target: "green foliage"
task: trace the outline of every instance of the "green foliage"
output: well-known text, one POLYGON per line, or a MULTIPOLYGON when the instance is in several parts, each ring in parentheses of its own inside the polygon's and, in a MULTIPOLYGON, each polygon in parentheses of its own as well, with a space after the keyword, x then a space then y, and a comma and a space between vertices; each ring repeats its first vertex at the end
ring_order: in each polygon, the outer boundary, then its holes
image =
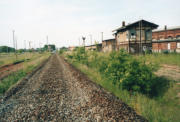
POLYGON ((0 61, 0 65, 4 64, 4 61, 0 61))
POLYGON ((0 46, 0 53, 4 52, 5 53, 10 52, 14 52, 15 50, 16 49, 6 46, 0 46))
POLYGON ((152 63, 147 64, 145 63, 146 61, 142 59, 139 59, 135 58, 123 50, 121 50, 117 52, 112 52, 105 57, 103 56, 99 56, 97 51, 86 51, 82 46, 81 48, 77 48, 73 53, 73 54, 67 56, 67 58, 71 59, 76 62, 76 61, 83 64, 87 65, 88 67, 92 67, 97 68, 99 72, 105 75, 109 80, 111 82, 115 85, 119 87, 117 88, 124 89, 130 91, 134 93, 138 92, 150 96, 155 96, 162 93, 159 93, 166 90, 164 89, 158 90, 159 87, 165 88, 168 86, 168 82, 164 82, 164 84, 160 83, 159 80, 161 81, 162 80, 155 76, 153 72, 156 70, 155 65, 150 64, 152 63))
POLYGON ((66 47, 61 47, 63 48, 60 48, 59 54, 62 54, 68 50, 66 47))
POLYGON ((49 47, 49 49, 50 51, 55 50, 56 46, 55 48, 55 45, 44 45, 44 46, 43 50, 47 51, 49 47))
POLYGON ((75 50, 74 51, 72 55, 72 57, 74 60, 82 63, 88 65, 88 59, 87 61, 88 57, 87 59, 87 54, 84 47, 80 47, 75 50))
POLYGON ((106 75, 111 79, 113 80, 113 84, 117 84, 120 85, 124 78, 125 73, 127 69, 128 58, 131 57, 123 50, 118 51, 120 52, 112 52, 108 58, 108 63, 106 69, 104 70, 106 75))
POLYGON ((163 50, 164 55, 165 54, 169 54, 169 51, 167 50, 163 50))
POLYGON ((180 66, 180 53, 170 53, 166 54, 160 53, 152 53, 154 54, 149 54, 137 56, 135 56, 139 59, 137 60, 145 59, 147 61, 157 65, 165 64, 172 65, 176 65, 180 66))
MULTIPOLYGON (((106 54, 98 52, 94 52, 90 51, 92 52, 88 52, 88 61, 89 65, 85 65, 80 62, 74 61, 69 58, 69 59, 75 67, 79 69, 86 74, 93 81, 105 88, 107 91, 111 92, 118 97, 127 104, 132 107, 140 114, 146 118, 151 122, 175 122, 180 120, 179 111, 180 113, 179 99, 175 96, 178 94, 180 86, 175 83, 170 84, 170 81, 165 78, 161 77, 156 77, 153 73, 153 71, 158 69, 154 67, 154 64, 150 63, 152 57, 156 60, 161 60, 164 56, 164 54, 157 54, 155 58, 154 57, 155 54, 149 55, 145 55, 141 58, 137 58, 136 56, 131 56, 127 54, 122 58, 126 58, 126 71, 125 74, 128 76, 124 77, 129 81, 123 81, 125 88, 120 89, 118 85, 114 85, 111 77, 106 73, 105 73, 111 59, 116 60, 118 59, 116 54, 122 54, 119 52, 115 53, 115 52, 108 54, 107 52, 106 54), (127 91, 131 88, 136 91, 140 89, 144 92, 143 94, 136 92, 136 94, 131 94, 131 92, 127 91), (143 78, 147 79, 147 83, 143 82, 143 78), (151 78, 152 82, 148 82, 151 78), (143 88, 145 84, 145 90, 143 88), (133 79, 133 74, 135 76, 133 79), (141 86, 141 81, 143 85, 141 86), (130 74, 126 74, 128 72, 130 74), (129 85, 130 83, 130 87, 129 89, 129 85), (135 79, 138 78, 138 80, 135 79), (148 89, 151 88, 151 90, 148 89), (148 93, 148 95, 145 94, 148 93)), ((167 56, 172 58, 178 55, 168 55, 167 56)), ((179 58, 173 58, 174 61, 178 59, 179 58)))
MULTIPOLYGON (((41 57, 40 59, 41 55, 37 54, 39 55, 31 55, 29 54, 31 59, 30 60, 34 62, 35 61, 34 65, 33 63, 32 65, 30 61, 29 63, 27 62, 23 63, 24 66, 22 67, 24 68, 12 73, 6 77, 4 79, 0 80, 0 95, 6 92, 11 86, 15 84, 21 79, 24 77, 35 68, 39 65, 42 61, 43 60, 49 57, 49 54, 45 54, 42 59, 41 57)), ((20 60, 18 61, 22 61, 24 60, 20 60)), ((18 62, 13 62, 16 63, 18 62)))
POLYGON ((152 71, 152 68, 144 63, 139 61, 135 59, 131 59, 133 60, 130 60, 128 65, 127 66, 126 71, 124 75, 124 77, 122 81, 122 84, 123 88, 128 90, 129 91, 133 91, 137 92, 135 91, 145 94, 150 94, 152 90, 154 82, 155 77, 152 71))
POLYGON ((20 79, 26 75, 26 73, 22 70, 19 71, 10 75, 6 78, 1 81, 0 84, 0 94, 1 94, 5 93, 8 89, 20 79))

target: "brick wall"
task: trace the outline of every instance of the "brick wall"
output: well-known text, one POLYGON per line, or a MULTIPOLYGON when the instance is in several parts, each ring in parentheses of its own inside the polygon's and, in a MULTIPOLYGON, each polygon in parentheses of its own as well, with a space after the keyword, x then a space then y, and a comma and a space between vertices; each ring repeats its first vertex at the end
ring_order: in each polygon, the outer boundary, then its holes
POLYGON ((172 42, 170 44, 171 46, 171 50, 175 50, 177 47, 177 43, 176 42, 172 42))
POLYGON ((158 32, 153 32, 152 35, 152 39, 154 40, 167 39, 171 37, 173 38, 177 38, 177 36, 180 36, 180 29, 175 29, 177 30, 165 30, 167 31, 163 30, 158 32))
POLYGON ((168 50, 168 43, 170 44, 170 51, 175 51, 177 47, 177 42, 154 42, 153 44, 152 42, 152 48, 153 52, 160 52, 164 50, 168 50))

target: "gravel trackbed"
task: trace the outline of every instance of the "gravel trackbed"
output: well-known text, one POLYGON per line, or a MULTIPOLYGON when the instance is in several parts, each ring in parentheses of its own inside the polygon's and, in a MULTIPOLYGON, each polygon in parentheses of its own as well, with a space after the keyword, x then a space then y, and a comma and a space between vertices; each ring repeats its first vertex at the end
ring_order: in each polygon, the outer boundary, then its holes
POLYGON ((60 57, 54 53, 48 60, 45 64, 34 73, 31 77, 25 78, 16 85, 12 89, 16 89, 13 93, 11 89, 0 99, 0 121, 45 121, 76 122, 121 122, 134 121, 143 122, 147 120, 140 116, 131 108, 116 97, 91 81, 82 73, 69 64, 60 57))

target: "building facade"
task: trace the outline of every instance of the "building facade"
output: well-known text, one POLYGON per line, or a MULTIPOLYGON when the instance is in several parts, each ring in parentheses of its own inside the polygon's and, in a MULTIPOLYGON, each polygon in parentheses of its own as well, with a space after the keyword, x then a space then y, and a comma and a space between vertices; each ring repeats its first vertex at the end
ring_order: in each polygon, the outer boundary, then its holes
POLYGON ((102 44, 97 44, 93 45, 85 46, 85 50, 93 50, 91 51, 95 50, 100 51, 102 50, 102 44))
POLYGON ((166 51, 171 52, 176 52, 180 53, 180 39, 173 39, 169 40, 159 40, 153 41, 152 46, 152 51, 155 52, 168 52, 166 51))
POLYGON ((167 28, 167 26, 165 26, 164 29, 162 29, 154 30, 152 34, 153 43, 152 46, 152 51, 155 52, 166 52, 164 51, 173 52, 180 52, 180 26, 178 27, 173 27, 167 28))
POLYGON ((108 40, 103 40, 102 43, 102 51, 105 52, 110 52, 114 50, 115 50, 116 46, 116 42, 115 39, 106 39, 108 40))
POLYGON ((119 28, 113 31, 115 36, 116 44, 116 50, 118 50, 122 48, 129 52, 130 53, 142 53, 144 51, 153 49, 152 48, 152 30, 157 28, 159 26, 155 24, 144 20, 140 20, 140 21, 135 22, 131 24, 125 25, 125 22, 122 23, 122 27, 119 28))
POLYGON ((168 39, 166 40, 176 39, 180 39, 180 26, 178 27, 173 27, 167 28, 167 26, 165 26, 164 29, 162 29, 154 30, 152 34, 152 39, 156 41, 157 40, 163 40, 168 39))

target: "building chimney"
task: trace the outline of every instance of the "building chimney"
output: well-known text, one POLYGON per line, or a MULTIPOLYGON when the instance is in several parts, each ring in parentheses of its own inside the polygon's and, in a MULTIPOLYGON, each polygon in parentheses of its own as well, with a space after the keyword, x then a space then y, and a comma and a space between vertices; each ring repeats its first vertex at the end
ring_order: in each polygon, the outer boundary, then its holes
POLYGON ((125 21, 123 21, 122 24, 123 28, 125 25, 125 21))
POLYGON ((167 25, 165 25, 164 29, 167 30, 167 25))

